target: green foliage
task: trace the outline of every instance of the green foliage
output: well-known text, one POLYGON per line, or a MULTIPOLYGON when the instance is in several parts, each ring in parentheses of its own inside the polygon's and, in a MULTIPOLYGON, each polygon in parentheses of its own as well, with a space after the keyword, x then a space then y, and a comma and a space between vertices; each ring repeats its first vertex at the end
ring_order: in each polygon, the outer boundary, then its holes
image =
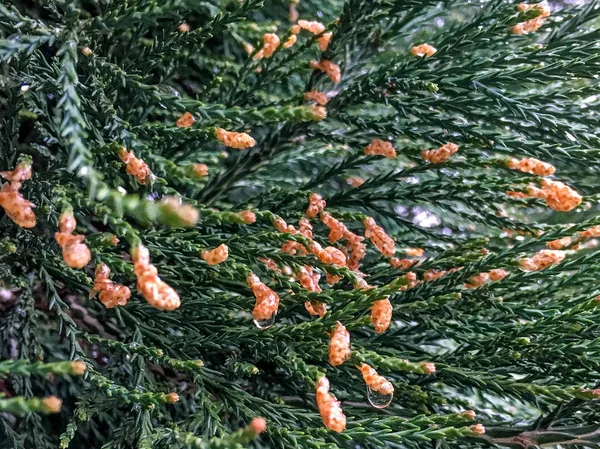
MULTIPOLYGON (((600 118, 598 2, 557 8, 544 20, 538 7, 520 12, 515 1, 425 0, 292 0, 300 19, 323 22, 324 32, 314 35, 302 29, 292 47, 279 46, 270 58, 258 58, 264 33, 276 33, 284 44, 292 35, 288 0, 83 0, 7 1, 0 6, 0 170, 13 170, 19 161, 32 158, 33 176, 18 191, 35 205, 36 226, 25 230, 0 211, 0 448, 236 448, 447 447, 599 445, 600 347, 598 242, 581 233, 599 224, 600 118), (316 191, 328 202, 325 210, 359 236, 365 235, 364 219, 372 216, 396 242, 396 256, 409 261, 397 267, 368 240, 360 271, 329 263, 324 258, 281 251, 287 241, 310 247, 308 235, 279 231, 273 225, 281 217, 296 228, 316 191), (548 178, 508 168, 508 158, 537 158, 557 167, 553 177, 581 194, 583 203, 567 212, 552 211, 539 195, 511 196, 508 192, 530 192, 548 178), (131 252, 143 243, 160 277, 181 296, 181 307, 171 312, 155 309, 139 292, 131 252), (72 210, 93 259, 83 270, 67 267, 55 238, 61 212, 72 210), (257 329, 251 313, 256 300, 245 278, 253 272, 281 298, 274 326, 257 329), (340 434, 326 428, 315 403, 315 382, 325 374, 348 420, 340 434), (112 281, 132 288, 127 305, 109 308, 89 294, 94 285, 94 267, 102 262, 110 268, 112 281), (394 400, 385 410, 370 406, 359 364, 368 363, 395 386, 394 400), (560 262, 538 271, 523 271, 522 261, 564 236, 573 238, 560 262), (329 334, 339 320, 351 333, 351 354, 345 363, 335 368, 328 363, 329 334), (390 298, 394 318, 386 333, 376 334, 369 313, 375 301, 390 298), (258 144, 245 150, 227 148, 214 136, 217 128, 250 134, 258 144), (153 173, 141 184, 119 156, 122 147, 132 151, 153 173), (459 151, 440 165, 424 161, 420 152, 454 142, 459 151), (295 276, 306 265, 322 276, 321 291, 307 291, 295 276), (391 142, 398 156, 390 159, 363 153, 374 138, 391 142), (339 85, 309 64, 324 58, 341 67, 339 85), (210 266, 201 254, 224 243, 229 248, 227 261, 210 266), (314 89, 327 93, 326 117, 303 97, 314 89), (475 275, 505 269, 507 277, 472 288, 475 275), (532 19, 544 21, 539 31, 515 35, 511 27, 532 19), (322 317, 310 316, 303 303, 325 302, 329 311, 322 317), (413 56, 409 49, 426 42, 438 50, 430 57, 413 56), (267 419, 267 431, 259 435, 249 423, 257 416, 267 419), (175 122, 187 111, 196 118, 191 127, 178 127, 175 122), (319 42, 328 31, 333 35, 327 50, 320 51, 319 42), (252 224, 239 212, 251 210, 257 218, 252 224), (333 286, 325 282, 325 275, 342 278, 333 286), (373 289, 358 289, 362 277, 373 289), (58 412, 53 396, 63 400, 58 412), (207 165, 207 177, 196 164, 207 165)), ((311 219, 314 242, 344 250, 346 239, 330 244, 326 227, 318 217, 311 219)), ((6 192, 1 191, 0 205, 8 211, 6 192)))

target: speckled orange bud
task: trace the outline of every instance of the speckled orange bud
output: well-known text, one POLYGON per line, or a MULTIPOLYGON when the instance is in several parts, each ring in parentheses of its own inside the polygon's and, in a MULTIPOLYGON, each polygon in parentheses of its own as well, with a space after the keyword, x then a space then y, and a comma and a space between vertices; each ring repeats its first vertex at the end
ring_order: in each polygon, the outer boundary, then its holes
POLYGON ((413 46, 410 51, 412 55, 419 56, 425 56, 429 57, 434 55, 437 51, 437 49, 429 44, 424 43, 426 44, 422 44, 415 46, 413 46))
POLYGON ((9 182, 4 183, 0 189, 0 205, 11 220, 19 226, 25 228, 33 228, 36 224, 36 218, 33 209, 36 206, 31 202, 25 199, 19 190, 23 182, 31 178, 32 172, 30 162, 22 162, 17 165, 13 171, 6 171, 0 172, 0 176, 6 179, 9 182))
POLYGON ((83 361, 77 360, 79 361, 72 361, 70 365, 70 373, 73 375, 77 375, 79 376, 84 374, 87 369, 87 365, 83 361))
POLYGON ((385 332, 388 328, 391 322, 392 317, 393 309, 391 302, 387 299, 378 300, 374 302, 371 308, 371 317, 376 333, 381 333, 385 332))
POLYGON ((310 109, 311 117, 313 120, 318 121, 324 120, 327 116, 327 112, 326 108, 322 106, 310 105, 310 109))
POLYGON ((353 233, 348 231, 343 235, 347 240, 347 248, 350 253, 348 259, 348 268, 353 271, 358 271, 360 266, 360 261, 365 257, 366 253, 366 246, 364 243, 364 238, 353 233))
POLYGON ((261 262, 269 269, 281 274, 282 270, 277 266, 276 262, 272 259, 266 258, 262 258, 263 257, 259 258, 260 263, 261 262))
POLYGON ((424 254, 424 249, 420 248, 407 248, 405 252, 407 256, 414 257, 422 257, 424 254))
POLYGON ((323 33, 317 40, 319 45, 319 49, 322 51, 328 50, 327 49, 330 43, 333 33, 331 32, 325 32, 327 33, 323 33))
POLYGON ((431 281, 439 279, 446 275, 449 272, 442 270, 427 270, 423 275, 424 282, 425 281, 431 281))
POLYGON ((558 211, 569 211, 581 204, 582 198, 575 190, 561 182, 547 179, 543 179, 541 182, 542 189, 530 188, 529 192, 530 195, 543 199, 551 209, 558 211))
POLYGON ((314 292, 321 292, 322 290, 319 285, 320 274, 313 272, 313 267, 305 265, 297 271, 296 276, 298 280, 303 287, 309 291, 314 292))
POLYGON ((297 36, 293 34, 291 35, 290 35, 288 39, 283 43, 283 47, 286 49, 287 49, 293 46, 297 41, 297 36))
POLYGON ((289 14, 288 18, 291 23, 293 23, 297 21, 299 17, 299 15, 298 11, 294 2, 290 2, 289 9, 289 14))
POLYGON ((384 156, 387 158, 396 158, 397 155, 395 150, 390 142, 379 139, 373 139, 371 143, 366 147, 365 147, 363 151, 365 155, 379 155, 384 156))
POLYGON ((169 197, 164 197, 161 201, 162 204, 166 205, 170 213, 178 217, 182 224, 186 226, 194 226, 198 222, 199 218, 199 211, 194 207, 188 204, 182 204, 181 199, 176 197, 168 196, 169 197))
POLYGON ((552 165, 537 159, 533 158, 527 158, 519 160, 514 158, 510 158, 507 162, 507 166, 511 169, 521 171, 527 173, 534 174, 540 176, 549 176, 555 173, 555 167, 552 165))
POLYGON ((180 398, 178 394, 173 392, 166 394, 166 401, 169 403, 174 403, 178 402, 180 398))
POLYGON ((122 148, 119 153, 119 157, 126 166, 126 170, 128 174, 135 176, 138 182, 143 185, 152 180, 152 173, 149 167, 143 160, 136 157, 133 151, 128 151, 124 148, 122 148))
POLYGON ((330 383, 326 377, 321 377, 316 384, 316 400, 318 408, 324 424, 328 428, 336 432, 342 432, 346 426, 346 418, 341 408, 340 403, 329 393, 330 383))
POLYGON ((382 394, 387 395, 393 394, 394 390, 393 385, 382 376, 378 374, 376 370, 362 362, 359 368, 362 374, 364 380, 367 386, 373 391, 378 392, 382 394))
POLYGON ((217 265, 225 261, 228 257, 228 248, 226 244, 222 244, 217 247, 211 250, 206 250, 202 251, 201 255, 202 259, 206 261, 208 265, 217 265))
POLYGON ((547 248, 554 250, 559 250, 569 246, 572 244, 572 238, 568 236, 563 238, 547 242, 546 244, 547 248))
POLYGON ((276 229, 280 232, 285 233, 296 234, 297 232, 293 225, 288 225, 286 221, 282 218, 278 216, 275 216, 277 217, 273 220, 273 224, 276 229))
POLYGON ((32 170, 30 162, 21 162, 16 166, 14 170, 10 171, 1 171, 0 176, 10 182, 13 189, 19 189, 24 181, 30 179, 32 175, 32 170))
POLYGON ((106 308, 112 308, 118 306, 122 306, 126 305, 128 300, 131 296, 131 292, 129 288, 123 285, 117 284, 109 278, 110 270, 108 266, 104 264, 97 264, 95 271, 94 285, 88 297, 92 298, 98 292, 100 292, 99 298, 100 300, 106 308))
POLYGON ((503 269, 493 269, 488 273, 489 275, 489 279, 492 281, 499 281, 503 279, 510 274, 509 272, 503 269))
POLYGON ((11 191, 10 184, 4 183, 0 191, 0 205, 4 210, 6 214, 14 223, 23 228, 33 228, 36 224, 36 218, 33 209, 36 206, 31 202, 25 199, 21 193, 17 191, 11 191))
POLYGON ((472 289, 477 288, 485 284, 489 279, 489 274, 485 272, 482 272, 477 275, 470 278, 469 279, 464 285, 466 289, 472 289))
MULTIPOLYGON (((72 243, 63 247, 62 252, 63 258, 66 264, 70 267, 75 269, 79 269, 84 267, 90 262, 91 258, 91 253, 88 247, 83 243, 72 243)), ((84 236, 77 236, 82 238, 83 240, 84 236)))
POLYGON ((262 50, 264 58, 270 58, 276 50, 280 43, 280 39, 276 34, 272 33, 267 33, 263 35, 263 46, 262 50))
POLYGON ((333 366, 338 366, 344 363, 350 357, 350 334, 342 324, 342 323, 338 321, 335 328, 331 334, 329 348, 329 363, 333 366))
POLYGON ((420 364, 421 368, 425 374, 432 374, 436 372, 436 367, 434 363, 428 362, 421 362, 420 364))
MULTIPOLYGON (((258 61, 262 59, 264 56, 264 51, 265 50, 261 49, 254 54, 253 59, 254 61, 258 61)), ((261 73, 262 71, 262 67, 258 67, 256 70, 257 73, 261 73)))
POLYGON ((326 202, 319 194, 315 193, 311 193, 309 197, 309 205, 306 212, 306 216, 310 218, 316 217, 326 206, 326 202))
POLYGON ((582 238, 593 238, 600 237, 600 225, 597 225, 583 231, 580 234, 582 238))
POLYGON ((261 417, 257 417, 253 418, 249 426, 250 429, 257 435, 266 431, 267 427, 267 423, 265 419, 261 417))
POLYGON ((334 243, 339 240, 343 238, 346 232, 349 232, 345 225, 333 217, 330 213, 326 212, 322 212, 320 217, 322 222, 330 229, 329 235, 328 237, 330 242, 334 243))
POLYGON ((322 23, 315 21, 298 20, 297 24, 300 28, 310 32, 311 33, 316 35, 321 33, 325 30, 325 26, 322 23))
POLYGON ((518 12, 523 12, 534 9, 539 13, 538 17, 546 18, 550 16, 551 12, 550 8, 546 1, 542 1, 542 2, 534 4, 529 4, 521 3, 517 6, 518 12))
MULTIPOLYGON (((519 23, 513 26, 511 29, 512 34, 518 35, 522 35, 527 34, 527 33, 524 28, 524 22, 520 23, 519 23)), ((541 22, 539 25, 541 26, 541 22)), ((531 28, 531 27, 532 26, 528 27, 531 28)))
POLYGON ((333 83, 338 84, 341 79, 341 71, 339 66, 331 61, 327 60, 323 60, 319 61, 312 61, 309 66, 314 70, 319 70, 323 72, 330 78, 333 83))
POLYGON ((246 281, 248 285, 251 289, 256 299, 255 305, 253 311, 253 318, 258 321, 263 321, 271 319, 277 313, 279 304, 279 296, 270 288, 260 281, 257 275, 252 273, 247 276, 246 281))
POLYGON ((327 312, 325 303, 317 301, 306 301, 304 304, 306 309, 312 316, 316 316, 323 317, 326 313, 327 312))
POLYGON ((57 242, 62 249, 62 253, 64 261, 69 267, 77 269, 82 268, 90 262, 91 258, 91 253, 88 247, 83 242, 85 236, 79 235, 74 235, 73 232, 76 226, 76 221, 71 212, 70 211, 62 213, 59 219, 59 232, 55 232, 55 238, 57 242))
POLYGON ((177 309, 181 303, 180 298, 176 291, 166 283, 158 276, 156 267, 150 263, 150 257, 148 249, 141 244, 131 250, 131 254, 134 265, 134 272, 137 278, 137 289, 150 305, 160 310, 164 310, 171 311, 177 309))
POLYGON ((448 161, 451 156, 458 151, 458 145, 452 143, 448 143, 435 150, 422 150, 421 155, 422 159, 431 163, 432 164, 439 164, 448 161))
POLYGON ((309 253, 308 252, 307 250, 303 245, 298 242, 290 240, 288 240, 283 244, 281 248, 281 252, 287 253, 293 255, 300 253, 301 255, 305 255, 309 253))
POLYGON ((299 228, 298 230, 301 235, 309 239, 313 239, 313 232, 312 234, 313 227, 310 223, 308 219, 304 217, 302 217, 299 221, 299 228))
POLYGON ((330 285, 334 285, 338 283, 342 278, 342 277, 328 273, 326 275, 326 282, 330 285))
POLYGON ((521 12, 527 11, 535 8, 539 14, 537 17, 531 19, 513 26, 511 30, 513 34, 520 35, 526 34, 537 31, 543 24, 551 12, 549 6, 546 2, 542 2, 530 5, 522 3, 518 5, 518 10, 521 12))
POLYGON ((208 167, 206 164, 200 163, 196 163, 192 165, 193 174, 194 176, 199 178, 204 177, 208 175, 208 167))
POLYGON ((55 396, 51 396, 44 398, 42 401, 42 407, 44 412, 47 413, 59 413, 61 409, 62 404, 62 400, 55 396))
POLYGON ((346 258, 343 252, 336 248, 330 246, 325 248, 322 252, 319 253, 319 259, 323 262, 329 264, 335 265, 341 267, 346 267, 346 258))
POLYGON ((243 223, 246 224, 252 224, 256 222, 256 214, 253 212, 249 210, 245 210, 245 211, 238 212, 238 215, 243 223))
POLYGON ((384 256, 392 257, 395 252, 395 241, 385 233, 382 227, 378 226, 373 218, 367 217, 362 221, 366 228, 365 235, 377 248, 384 256))
POLYGON ((408 272, 403 276, 408 282, 408 284, 401 287, 401 290, 405 290, 416 287, 420 282, 417 277, 416 273, 412 272, 408 272))
POLYGON ((354 289, 359 290, 367 290, 375 288, 367 283, 362 277, 358 277, 357 279, 353 280, 353 283, 354 289))
POLYGON ((528 196, 526 193, 522 192, 512 191, 508 191, 507 194, 509 197, 516 198, 527 198, 528 196))
POLYGON ((469 427, 469 428, 473 434, 477 436, 484 435, 486 431, 484 426, 481 424, 476 424, 469 427))
POLYGON ((342 267, 346 267, 346 257, 343 252, 336 248, 332 247, 326 247, 324 250, 318 243, 313 241, 309 246, 309 251, 323 262, 323 263, 330 264, 342 267))
POLYGON ((327 95, 324 93, 317 90, 314 90, 304 93, 304 99, 308 101, 313 101, 318 104, 323 106, 327 104, 328 100, 327 95))
POLYGON ((77 223, 74 217, 70 211, 64 211, 59 218, 59 231, 64 234, 72 234, 76 227, 77 223))
POLYGON ((398 268, 403 270, 406 269, 415 263, 415 261, 413 260, 408 259, 404 258, 405 259, 400 259, 395 257, 391 257, 389 261, 390 265, 394 268, 398 268))
POLYGON ((472 410, 464 410, 464 411, 460 413, 460 416, 465 419, 471 421, 475 419, 476 417, 476 413, 472 410))
POLYGON ((559 263, 565 258, 565 254, 563 251, 553 250, 541 250, 531 258, 525 258, 520 261, 521 268, 526 271, 537 271, 542 270, 546 268, 551 265, 559 263))
POLYGON ((225 129, 221 128, 216 128, 214 135, 221 143, 228 147, 239 149, 244 149, 252 147, 256 145, 256 141, 247 133, 242 133, 226 131, 225 129))
POLYGON ((177 120, 176 125, 179 128, 188 128, 192 126, 195 121, 195 119, 193 115, 189 112, 186 112, 177 120))

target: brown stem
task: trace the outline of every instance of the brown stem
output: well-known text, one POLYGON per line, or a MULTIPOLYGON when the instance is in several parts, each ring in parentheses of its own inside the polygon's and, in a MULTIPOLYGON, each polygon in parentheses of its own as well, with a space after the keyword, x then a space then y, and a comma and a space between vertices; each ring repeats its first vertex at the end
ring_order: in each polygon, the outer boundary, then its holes
POLYGON ((497 437, 485 436, 485 439, 497 445, 525 448, 536 447, 536 448, 547 447, 555 447, 558 445, 582 445, 590 447, 600 445, 594 438, 600 436, 600 428, 591 432, 580 435, 574 435, 570 433, 568 428, 559 428, 557 429, 548 429, 542 430, 526 431, 510 437, 497 437), (548 438, 551 435, 556 438, 548 438))

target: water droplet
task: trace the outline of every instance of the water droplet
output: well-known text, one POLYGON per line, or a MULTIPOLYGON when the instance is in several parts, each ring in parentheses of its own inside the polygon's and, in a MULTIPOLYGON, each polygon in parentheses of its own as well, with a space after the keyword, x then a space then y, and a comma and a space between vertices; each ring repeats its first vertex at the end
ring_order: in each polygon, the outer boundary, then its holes
POLYGON ((388 406, 391 402, 393 398, 393 393, 389 394, 383 394, 379 392, 375 391, 368 387, 367 388, 367 398, 369 402, 373 407, 378 408, 384 408, 388 406))
POLYGON ((256 326, 260 329, 266 329, 272 326, 275 322, 275 320, 276 314, 273 314, 269 319, 263 320, 253 320, 256 326))
POLYGON ((158 87, 158 91, 166 95, 171 95, 176 97, 180 97, 181 96, 180 92, 171 86, 165 85, 161 85, 159 86, 158 87))
POLYGON ((4 301, 8 301, 12 299, 13 295, 12 291, 8 289, 0 288, 0 300, 4 301))

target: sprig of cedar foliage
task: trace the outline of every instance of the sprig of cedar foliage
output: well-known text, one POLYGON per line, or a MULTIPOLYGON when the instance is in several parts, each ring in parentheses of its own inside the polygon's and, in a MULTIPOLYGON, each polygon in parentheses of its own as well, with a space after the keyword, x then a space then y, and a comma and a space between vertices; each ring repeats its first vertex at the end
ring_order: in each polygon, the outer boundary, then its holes
MULTIPOLYGON (((0 378, 0 389, 9 394, 0 400, 0 447, 240 447, 249 441, 243 429, 254 416, 266 416, 269 429, 256 446, 313 448, 451 445, 477 447, 491 443, 519 447, 554 444, 597 446, 598 325, 597 247, 570 250, 564 262, 539 272, 520 272, 517 262, 552 241, 599 224, 597 213, 598 82, 597 3, 555 10, 539 32, 523 36, 510 35, 510 26, 529 18, 511 2, 371 0, 328 1, 300 0, 300 18, 323 21, 334 36, 324 55, 315 48, 316 36, 302 36, 296 45, 257 62, 243 52, 245 41, 259 47, 263 33, 279 28, 280 37, 288 37, 288 2, 155 0, 10 2, 0 6, 1 169, 12 169, 21 153, 34 156, 34 178, 23 185, 23 195, 36 204, 39 225, 29 232, 2 217, 0 277, 12 296, 5 309, 0 301, 0 378), (276 213, 292 223, 303 215, 310 191, 322 193, 331 212, 355 232, 363 233, 361 220, 371 215, 395 237, 400 250, 423 246, 428 258, 404 270, 393 269, 370 245, 362 269, 374 291, 352 290, 353 272, 326 265, 312 256, 292 256, 279 250, 284 241, 302 238, 274 231, 271 223, 276 213), (85 299, 92 286, 92 271, 67 268, 52 237, 63 205, 71 204, 96 262, 110 265, 115 281, 132 286, 133 270, 127 255, 131 243, 145 242, 160 275, 182 295, 182 307, 170 314, 153 309, 137 295, 126 307, 107 310, 99 301, 85 299), (586 196, 582 207, 567 213, 552 213, 538 200, 510 198, 504 192, 524 189, 539 178, 505 168, 507 157, 536 157, 556 165, 558 178, 586 196), (252 269, 282 297, 278 323, 265 331, 254 328, 248 313, 254 300, 243 279, 252 269), (348 418, 347 430, 339 435, 325 429, 315 410, 314 380, 326 372, 348 418), (307 292, 296 282, 261 265, 261 256, 296 269, 306 264, 346 279, 320 293, 307 292), (361 375, 353 366, 364 360, 393 382, 397 395, 385 412, 367 406, 361 375), (327 334, 338 319, 352 332, 352 359, 337 369, 327 365, 327 334), (116 154, 122 145, 135 151, 158 176, 152 185, 139 185, 127 175, 116 154), (156 197, 176 194, 200 210, 200 221, 191 229, 182 229, 156 197), (212 136, 215 128, 250 130, 259 143, 254 149, 226 154, 212 136), (383 295, 391 295, 395 321, 386 334, 375 334, 369 322, 369 306, 383 295), (301 95, 314 88, 332 92, 325 121, 313 122, 301 95), (83 380, 40 378, 71 358, 84 361, 88 369, 83 380), (423 164, 419 152, 452 141, 461 149, 447 164, 423 164), (392 161, 362 154, 363 148, 374 138, 391 138, 400 156, 392 161), (309 61, 323 57, 341 64, 343 77, 337 86, 309 67, 309 61), (463 286, 473 275, 496 268, 512 272, 503 280, 470 290, 463 286), (404 273, 462 269, 402 291, 404 273), (52 394, 65 399, 61 416, 36 415, 37 399, 52 394), (200 257, 200 252, 226 242, 231 256, 222 264, 211 268, 200 257), (307 300, 325 301, 331 310, 321 319, 310 319, 302 305, 307 300), (430 58, 413 57, 407 50, 426 41, 439 50, 430 58), (254 206, 258 222, 242 227, 233 212, 254 206), (486 438, 473 439, 469 408, 487 428, 486 438), (198 161, 209 165, 209 180, 192 177, 189 167, 198 161), (198 117, 192 128, 177 128, 174 121, 186 110, 198 117), (348 176, 362 176, 367 182, 354 188, 345 183, 348 176), (423 362, 436 362, 436 374, 427 375, 423 362), (188 34, 177 30, 183 19, 193 28, 188 34), (173 406, 167 394, 176 391, 182 399, 173 406), (122 239, 116 247, 109 244, 113 233, 122 239)), ((325 245, 327 228, 315 221, 315 239, 325 245)))

